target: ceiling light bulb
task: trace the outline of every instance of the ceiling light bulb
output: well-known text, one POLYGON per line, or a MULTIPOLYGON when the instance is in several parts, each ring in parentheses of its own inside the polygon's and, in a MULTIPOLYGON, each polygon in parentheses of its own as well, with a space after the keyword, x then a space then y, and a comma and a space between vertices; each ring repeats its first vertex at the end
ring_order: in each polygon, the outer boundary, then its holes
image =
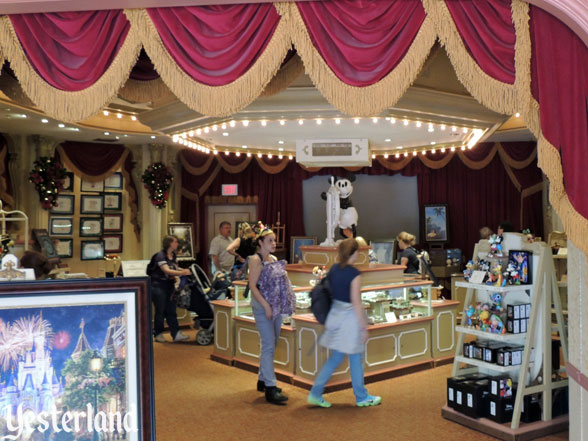
POLYGON ((213 132, 214 131, 217 131, 218 129, 218 127, 215 123, 212 127, 213 132))
POLYGON ((451 148, 451 152, 455 152, 455 148, 453 145, 451 148))
POLYGON ((468 150, 470 150, 474 147, 472 145, 468 145, 467 149, 468 147, 468 150))
POLYGON ((132 121, 137 121, 137 117, 133 115, 131 117, 132 121))
POLYGON ((435 154, 436 152, 435 148, 434 150, 433 148, 431 151, 432 154, 435 154))
POLYGON ((194 131, 192 130, 191 129, 188 133, 190 137, 193 137, 194 135, 194 131))
POLYGON ((432 145, 436 145, 436 143, 437 142, 433 141, 429 143, 432 145))
POLYGON ((441 150, 442 153, 445 153, 446 151, 445 147, 444 149, 443 147, 441 150))
POLYGON ((281 153, 278 157, 279 159, 283 159, 283 155, 281 153))
POLYGON ((452 130, 453 132, 457 131, 457 130, 456 126, 452 126, 452 130))
POLYGON ((249 147, 246 145, 242 145, 243 150, 244 149, 247 149, 249 147))
POLYGON ((402 147, 404 146, 398 146, 395 148, 400 149, 404 148, 402 147))
POLYGON ((359 118, 354 118, 354 122, 355 124, 359 124, 360 121, 359 118))
POLYGON ((336 118, 335 121, 336 124, 339 125, 341 121, 340 118, 336 118))
POLYGON ((277 150, 281 151, 284 151, 284 148, 281 147, 277 150))
POLYGON ((519 118, 520 117, 520 113, 518 111, 515 115, 516 118, 519 118))
POLYGON ((321 125, 322 124, 322 120, 321 119, 317 119, 316 122, 317 125, 321 125))
POLYGON ((156 139, 156 137, 157 136, 153 135, 152 134, 151 139, 156 139))
POLYGON ((400 156, 399 152, 398 154, 397 152, 395 155, 396 156, 394 157, 398 159, 400 156))
POLYGON ((225 156, 228 156, 229 155, 229 151, 225 151, 225 156))
POLYGON ((292 160, 293 159, 293 155, 289 155, 289 160, 292 160))
POLYGON ((201 135, 202 131, 202 129, 198 128, 196 131, 197 136, 198 135, 201 135))
POLYGON ((408 126, 409 122, 406 118, 403 122, 404 126, 408 126))
POLYGON ((388 153, 385 153, 384 156, 385 159, 388 159, 389 156, 388 153))
POLYGON ((267 125, 267 121, 265 120, 261 120, 261 126, 266 127, 267 125))
POLYGON ((434 132, 434 128, 432 124, 429 124, 428 128, 428 132, 434 132))
POLYGON ((104 116, 108 116, 109 114, 110 113, 106 110, 103 111, 104 116))
POLYGON ((416 123, 416 127, 420 128, 422 125, 421 121, 417 121, 416 123))
POLYGON ((204 129, 204 133, 207 133, 205 134, 209 133, 210 130, 209 127, 205 127, 204 129))
POLYGON ((267 155, 268 159, 271 159, 273 156, 271 153, 267 155))
POLYGON ((218 151, 217 150, 213 150, 213 155, 217 155, 218 153, 218 151))
POLYGON ((298 122, 299 125, 303 125, 304 124, 304 120, 303 119, 299 119, 298 122))
POLYGON ((248 127, 249 123, 249 121, 248 120, 244 120, 243 119, 242 124, 244 127, 248 127))
POLYGON ((182 138, 186 139, 187 137, 187 133, 185 132, 181 134, 182 138))
POLYGON ((226 123, 222 123, 221 125, 221 129, 225 130, 227 126, 227 125, 226 123))
POLYGON ((374 155, 373 153, 371 156, 372 159, 375 159, 376 157, 375 153, 374 155))
POLYGON ((258 158, 262 158, 262 154, 260 153, 258 153, 257 156, 258 158))
POLYGON ((122 119, 123 115, 121 113, 117 113, 117 117, 118 119, 122 119))
POLYGON ((404 155, 404 157, 408 157, 408 152, 405 152, 404 155))
POLYGON ((236 152, 235 155, 235 156, 240 157, 240 152, 236 152))
POLYGON ((378 123, 378 119, 377 117, 373 117, 372 120, 372 121, 374 124, 378 123))
POLYGON ((392 140, 390 138, 386 138, 385 141, 385 142, 389 142, 392 140))
POLYGON ((444 131, 446 130, 446 125, 444 124, 443 123, 440 127, 441 130, 444 131))
POLYGON ((41 122, 45 124, 49 122, 49 120, 47 119, 42 119, 41 122))
MULTIPOLYGON (((108 132, 104 132, 104 136, 105 135, 107 136, 111 134, 108 132)), ((64 125, 62 124, 60 124, 60 127, 64 127, 64 125)))
POLYGON ((391 117, 390 120, 391 124, 396 124, 396 119, 393 117, 391 117))
POLYGON ((423 150, 422 153, 424 155, 426 155, 426 150, 423 150))
POLYGON ((179 138, 177 142, 181 145, 185 144, 184 143, 184 140, 181 138, 179 138))
POLYGON ((230 127, 235 127, 236 123, 234 120, 231 120, 229 123, 230 127))
POLYGON ((250 152, 248 152, 247 155, 248 159, 249 158, 252 156, 250 152))
POLYGON ((462 151, 465 151, 466 149, 465 145, 464 147, 463 145, 461 148, 462 151))
POLYGON ((227 132, 223 132, 222 135, 226 137, 227 136, 229 136, 229 133, 227 132))
POLYGON ((464 134, 468 132, 468 129, 464 127, 462 130, 464 134))
POLYGON ((413 156, 417 156, 417 151, 413 151, 413 156))
POLYGON ((286 121, 282 119, 281 121, 280 119, 280 125, 283 126, 284 126, 286 122, 284 122, 286 121))

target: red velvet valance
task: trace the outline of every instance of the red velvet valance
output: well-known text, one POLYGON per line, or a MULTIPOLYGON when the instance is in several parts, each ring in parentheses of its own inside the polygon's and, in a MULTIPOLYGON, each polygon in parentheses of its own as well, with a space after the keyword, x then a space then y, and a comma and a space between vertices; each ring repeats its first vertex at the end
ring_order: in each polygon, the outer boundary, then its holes
POLYGON ((9 171, 9 158, 7 142, 5 137, 0 134, 0 199, 2 200, 4 207, 14 208, 14 198, 12 182, 9 171))
POLYGON ((131 214, 131 222, 138 239, 140 239, 140 228, 138 222, 138 192, 132 174, 134 166, 132 152, 127 148, 121 145, 110 145, 90 143, 75 142, 67 141, 57 147, 55 157, 59 160, 71 171, 85 180, 96 182, 103 180, 118 170, 122 172, 128 196, 128 201, 131 214))
MULTIPOLYGON (((392 157, 354 171, 359 174, 380 175, 392 175, 397 173, 418 178, 419 204, 432 203, 447 203, 454 216, 450 217, 450 246, 461 248, 467 254, 471 253, 474 244, 479 238, 478 228, 487 225, 494 229, 503 220, 511 220, 517 229, 528 228, 542 235, 543 225, 541 192, 542 188, 542 174, 537 167, 536 142, 521 143, 481 144, 471 151, 439 154, 434 158, 410 157, 405 160, 392 157)), ((216 157, 201 154, 186 149, 179 154, 182 165, 182 196, 181 205, 182 221, 194 223, 201 259, 207 252, 206 233, 204 223, 206 206, 203 201, 208 196, 220 196, 222 183, 238 183, 241 195, 246 198, 258 197, 258 218, 270 224, 276 222, 278 210, 286 229, 287 237, 305 234, 303 221, 302 181, 318 174, 343 176, 348 172, 341 168, 326 168, 310 171, 288 159, 247 157, 222 154, 216 157)))

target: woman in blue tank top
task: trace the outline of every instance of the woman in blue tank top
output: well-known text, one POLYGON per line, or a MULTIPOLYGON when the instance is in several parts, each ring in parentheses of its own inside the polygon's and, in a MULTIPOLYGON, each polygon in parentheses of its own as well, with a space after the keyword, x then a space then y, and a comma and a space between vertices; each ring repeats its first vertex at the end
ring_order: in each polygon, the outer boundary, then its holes
POLYGON ((363 354, 367 337, 367 318, 361 300, 361 279, 360 272, 352 265, 357 261, 359 245, 355 239, 346 239, 339 244, 339 263, 334 265, 328 273, 333 298, 333 302, 325 323, 325 330, 320 339, 320 344, 328 348, 331 352, 331 356, 323 366, 307 398, 308 403, 313 405, 330 408, 331 404, 322 398, 325 385, 344 358, 345 354, 349 356, 352 384, 357 406, 361 407, 379 405, 382 397, 369 395, 364 385, 363 368, 363 354))

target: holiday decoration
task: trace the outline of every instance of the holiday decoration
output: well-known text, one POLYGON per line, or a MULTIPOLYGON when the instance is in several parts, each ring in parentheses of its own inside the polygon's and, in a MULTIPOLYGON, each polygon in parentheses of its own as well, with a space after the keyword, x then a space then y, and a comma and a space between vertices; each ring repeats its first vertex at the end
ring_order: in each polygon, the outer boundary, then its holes
POLYGON ((169 189, 173 181, 173 175, 167 166, 160 162, 154 162, 145 170, 142 176, 142 182, 149 193, 149 197, 153 205, 157 208, 162 209, 166 207, 167 202, 169 195, 169 189))
POLYGON ((47 209, 57 205, 57 197, 59 193, 63 188, 66 176, 66 169, 62 167, 61 163, 50 157, 42 157, 34 162, 34 166, 29 175, 29 181, 34 184, 39 196, 42 208, 47 209))
POLYGON ((0 258, 4 257, 5 255, 9 253, 10 249, 14 244, 14 241, 13 241, 8 233, 7 233, 0 235, 0 258))

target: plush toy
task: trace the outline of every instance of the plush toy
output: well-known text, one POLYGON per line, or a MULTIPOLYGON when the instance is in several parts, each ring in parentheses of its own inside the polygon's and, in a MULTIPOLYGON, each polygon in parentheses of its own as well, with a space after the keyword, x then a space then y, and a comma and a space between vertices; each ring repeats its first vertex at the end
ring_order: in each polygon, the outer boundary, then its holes
MULTIPOLYGON (((357 235, 358 214, 350 199, 353 189, 352 183, 356 178, 354 174, 349 174, 347 178, 340 178, 333 176, 330 179, 331 184, 333 185, 338 193, 339 199, 338 204, 339 206, 337 219, 332 219, 333 224, 339 227, 341 235, 346 238, 351 237, 356 237, 357 235)), ((322 193, 321 197, 328 202, 328 193, 322 193)))
POLYGON ((466 281, 470 281, 469 280, 475 268, 475 265, 473 261, 471 260, 469 260, 466 265, 466 269, 463 271, 464 277, 466 281))
POLYGON ((473 305, 469 305, 465 312, 467 318, 466 321, 466 326, 474 326, 474 321, 476 313, 476 310, 473 305))
POLYGON ((490 247, 490 251, 488 255, 490 257, 503 257, 502 248, 502 243, 503 239, 502 235, 493 234, 489 239, 490 247))
POLYGON ((479 318, 479 322, 480 330, 486 332, 488 332, 490 328, 490 317, 491 315, 489 310, 482 310, 480 313, 479 318))
POLYGON ((489 332, 493 333, 504 334, 506 331, 503 325, 502 319, 496 314, 492 314, 489 321, 490 323, 489 332))
POLYGON ((502 307, 502 295, 499 293, 493 293, 490 298, 492 303, 491 309, 496 312, 501 312, 503 308, 502 307))

